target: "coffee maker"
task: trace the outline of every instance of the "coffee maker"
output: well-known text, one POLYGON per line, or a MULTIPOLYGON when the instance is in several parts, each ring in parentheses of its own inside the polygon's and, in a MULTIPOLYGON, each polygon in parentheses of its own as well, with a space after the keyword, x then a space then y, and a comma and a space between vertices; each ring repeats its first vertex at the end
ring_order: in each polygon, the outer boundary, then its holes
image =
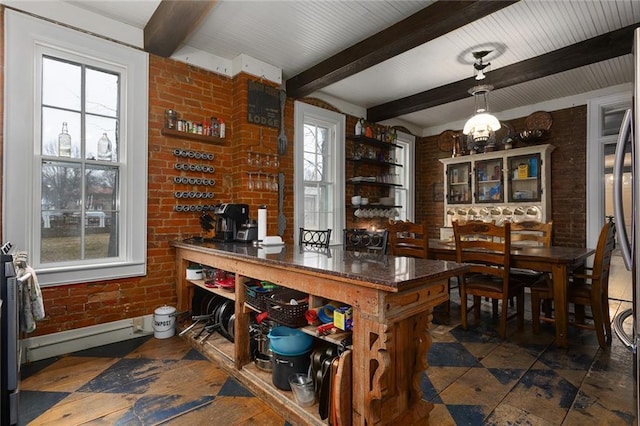
POLYGON ((227 203, 216 206, 213 212, 216 218, 215 235, 214 240, 228 242, 232 242, 236 239, 237 233, 241 226, 248 221, 249 206, 246 204, 240 204, 227 203))

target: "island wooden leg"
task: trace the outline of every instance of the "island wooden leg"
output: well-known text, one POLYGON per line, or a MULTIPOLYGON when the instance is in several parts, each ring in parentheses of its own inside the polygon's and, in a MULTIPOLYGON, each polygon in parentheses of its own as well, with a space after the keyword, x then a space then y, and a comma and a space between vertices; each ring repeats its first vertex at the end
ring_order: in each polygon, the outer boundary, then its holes
POLYGON ((422 400, 422 392, 420 384, 422 373, 428 368, 427 354, 432 342, 429 330, 432 313, 430 309, 393 322, 379 322, 374 319, 354 315, 354 324, 358 324, 353 339, 354 348, 353 355, 353 425, 428 424, 428 415, 433 408, 433 404, 422 400))

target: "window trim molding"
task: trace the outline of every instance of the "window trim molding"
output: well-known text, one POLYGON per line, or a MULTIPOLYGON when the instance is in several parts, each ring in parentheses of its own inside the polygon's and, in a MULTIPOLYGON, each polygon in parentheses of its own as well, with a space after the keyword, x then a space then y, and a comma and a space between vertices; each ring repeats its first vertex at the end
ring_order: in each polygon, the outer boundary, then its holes
POLYGON ((344 205, 345 201, 345 137, 346 119, 345 115, 299 101, 295 101, 294 106, 294 221, 294 244, 298 244, 298 230, 303 222, 304 208, 304 197, 298 196, 304 189, 304 185, 302 169, 304 159, 303 150, 304 127, 305 117, 309 116, 319 120, 335 123, 336 134, 334 135, 336 146, 335 158, 336 164, 334 164, 336 177, 335 193, 333 202, 335 207, 334 222, 339 225, 339 229, 332 229, 332 244, 342 244, 342 230, 345 226, 345 210, 344 205))
POLYGON ((147 204, 148 102, 148 53, 7 9, 5 13, 5 84, 3 160, 4 164, 3 189, 3 239, 12 242, 17 249, 32 252, 39 246, 31 226, 39 222, 40 207, 36 205, 34 185, 40 185, 35 176, 35 142, 40 133, 35 127, 36 111, 39 106, 35 105, 36 77, 36 49, 40 46, 48 46, 54 49, 71 52, 125 69, 128 73, 122 82, 121 93, 123 97, 121 135, 125 149, 121 151, 121 177, 124 184, 121 188, 121 217, 126 217, 120 234, 126 245, 124 257, 119 261, 42 269, 35 265, 41 285, 67 284, 146 275, 147 204), (31 134, 24 129, 35 129, 31 134))

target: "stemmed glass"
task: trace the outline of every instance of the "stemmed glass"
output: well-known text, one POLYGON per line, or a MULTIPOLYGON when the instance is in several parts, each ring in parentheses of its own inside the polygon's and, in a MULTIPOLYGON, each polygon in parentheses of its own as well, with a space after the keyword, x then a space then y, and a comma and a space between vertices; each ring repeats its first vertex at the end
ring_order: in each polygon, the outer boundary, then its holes
POLYGON ((249 173, 248 188, 249 190, 253 190, 254 188, 254 183, 252 179, 252 175, 253 174, 249 173))
POLYGON ((260 178, 260 174, 258 174, 255 184, 255 189, 258 190, 262 190, 262 182, 260 178))
POLYGON ((270 155, 267 155, 265 160, 264 163, 265 167, 270 167, 271 164, 270 155))
POLYGON ((276 179, 276 175, 272 175, 271 190, 275 192, 279 191, 278 190, 278 183, 276 179))
POLYGON ((250 150, 247 154, 247 163, 250 165, 252 165, 253 162, 250 150))
POLYGON ((273 166, 275 168, 279 168, 280 163, 279 162, 279 157, 276 155, 274 155, 273 166))

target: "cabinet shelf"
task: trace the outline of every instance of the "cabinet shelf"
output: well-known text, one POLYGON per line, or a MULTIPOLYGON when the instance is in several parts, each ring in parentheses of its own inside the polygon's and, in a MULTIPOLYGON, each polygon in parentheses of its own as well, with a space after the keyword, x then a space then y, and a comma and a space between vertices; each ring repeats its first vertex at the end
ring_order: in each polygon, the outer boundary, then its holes
POLYGON ((204 280, 189 280, 190 283, 207 291, 221 296, 230 300, 235 300, 235 291, 230 289, 231 290, 225 290, 220 288, 214 287, 210 287, 206 286, 204 280))
POLYGON ((347 158, 347 162, 348 161, 355 163, 362 163, 379 165, 390 166, 399 167, 403 167, 403 165, 401 164, 390 162, 382 161, 380 160, 363 158, 359 159, 351 158, 347 158))
POLYGON ((301 331, 318 339, 320 339, 336 345, 340 345, 343 340, 351 336, 351 331, 338 330, 334 333, 332 333, 322 336, 316 334, 317 327, 310 325, 299 328, 301 331))
POLYGON ((358 143, 365 144, 371 146, 385 148, 404 148, 400 145, 388 142, 381 141, 377 139, 365 136, 359 135, 350 135, 346 138, 358 143))
POLYGON ((174 129, 162 128, 161 133, 162 135, 167 136, 185 139, 190 139, 199 141, 204 142, 216 144, 224 144, 225 140, 226 139, 213 136, 203 135, 191 133, 180 131, 174 129))

